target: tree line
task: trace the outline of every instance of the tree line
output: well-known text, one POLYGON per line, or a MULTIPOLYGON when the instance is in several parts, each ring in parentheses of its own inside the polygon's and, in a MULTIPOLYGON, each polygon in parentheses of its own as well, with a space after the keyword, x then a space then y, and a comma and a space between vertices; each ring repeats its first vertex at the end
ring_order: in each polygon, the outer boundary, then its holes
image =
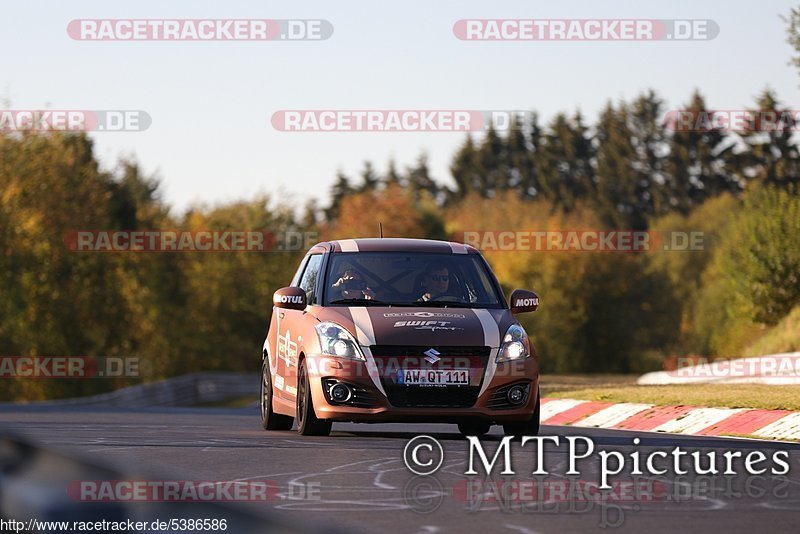
MULTIPOLYGON (((70 230, 243 230, 315 232, 322 239, 375 236, 380 221, 387 236, 453 239, 466 230, 555 230, 579 228, 703 232, 703 250, 616 254, 527 251, 485 253, 507 292, 524 286, 540 292, 542 307, 522 320, 541 352, 545 372, 638 372, 662 367, 666 358, 679 354, 741 356, 796 309, 800 300, 800 212, 797 140, 791 127, 764 132, 710 128, 699 131, 673 130, 664 122, 665 104, 650 90, 629 102, 609 103, 591 125, 580 113, 557 115, 541 126, 537 117, 503 133, 490 129, 482 136, 468 136, 452 157, 448 182, 432 177, 425 155, 401 170, 393 161, 382 172, 367 161, 359 177, 337 175, 329 197, 298 212, 268 196, 213 206, 197 206, 176 216, 160 195, 158 180, 144 175, 135 162, 121 160, 114 170, 101 170, 91 139, 84 134, 26 132, 0 133, 0 356, 46 356, 139 357, 141 376, 103 380, 5 380, 1 399, 31 399, 96 393, 141 380, 151 380, 199 370, 256 371, 272 307, 272 292, 289 282, 303 251, 220 253, 93 253, 72 251, 63 241, 70 230)), ((785 110, 772 91, 764 91, 753 109, 780 114, 785 110)), ((708 106, 699 92, 691 96, 685 109, 699 112, 708 106)), ((759 346, 761 351, 791 347, 796 340, 784 339, 781 346, 759 346)))
MULTIPOLYGON (((512 124, 505 133, 491 128, 479 139, 469 134, 451 160, 451 185, 432 179, 424 154, 404 172, 399 173, 393 160, 384 174, 379 174, 372 162, 366 162, 358 177, 349 177, 340 172, 330 192, 331 201, 324 214, 328 220, 336 219, 343 197, 393 184, 431 197, 440 205, 452 205, 473 193, 488 199, 509 190, 524 200, 545 199, 556 209, 569 213, 580 202, 589 202, 606 224, 620 228, 645 229, 652 218, 675 212, 686 214, 707 200, 724 193, 740 194, 749 182, 758 182, 782 187, 800 182, 800 153, 795 138, 796 126, 784 119, 794 113, 780 103, 774 91, 764 90, 749 111, 777 118, 777 124, 769 131, 755 130, 752 126, 738 131, 711 124, 704 128, 677 128, 665 120, 669 111, 655 91, 649 90, 629 102, 608 103, 594 124, 587 123, 579 110, 572 114, 559 113, 543 126, 534 111, 525 122, 512 124)), ((680 110, 696 116, 713 111, 697 90, 680 110)))

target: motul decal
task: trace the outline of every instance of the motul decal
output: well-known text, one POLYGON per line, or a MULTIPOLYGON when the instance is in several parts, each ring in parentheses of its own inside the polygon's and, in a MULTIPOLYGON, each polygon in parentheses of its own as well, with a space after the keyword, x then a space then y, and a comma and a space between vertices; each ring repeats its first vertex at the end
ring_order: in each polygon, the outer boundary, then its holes
POLYGON ((301 295, 280 295, 276 296, 275 300, 284 303, 289 303, 298 304, 302 303, 303 299, 301 295))

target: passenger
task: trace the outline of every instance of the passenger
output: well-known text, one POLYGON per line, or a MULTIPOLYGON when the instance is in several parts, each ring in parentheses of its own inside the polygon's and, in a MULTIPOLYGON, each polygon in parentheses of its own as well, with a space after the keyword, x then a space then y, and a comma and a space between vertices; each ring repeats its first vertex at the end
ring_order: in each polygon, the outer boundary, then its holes
POLYGON ((335 284, 333 284, 332 289, 339 292, 340 296, 335 298, 348 299, 374 299, 375 295, 374 291, 368 287, 366 281, 361 273, 356 268, 348 268, 342 274, 335 284))

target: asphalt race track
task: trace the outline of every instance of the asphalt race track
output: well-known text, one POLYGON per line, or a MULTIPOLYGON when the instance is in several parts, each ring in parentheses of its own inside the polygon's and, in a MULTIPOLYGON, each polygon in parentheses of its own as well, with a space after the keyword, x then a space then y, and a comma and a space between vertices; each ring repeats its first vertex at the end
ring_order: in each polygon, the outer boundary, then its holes
MULTIPOLYGON (((592 438, 596 447, 626 453, 673 449, 676 445, 690 451, 762 450, 768 457, 777 449, 788 449, 791 469, 788 475, 685 476, 639 477, 661 489, 659 493, 619 498, 564 498, 559 489, 565 486, 566 448, 547 449, 548 476, 541 479, 538 487, 545 487, 545 503, 511 497, 506 503, 486 497, 482 491, 466 491, 468 442, 459 435, 454 425, 374 425, 336 424, 330 438, 301 437, 294 432, 266 432, 261 430, 257 406, 243 409, 197 408, 119 409, 3 406, 0 410, 0 431, 20 435, 56 451, 75 453, 108 464, 131 466, 183 480, 274 481, 282 493, 269 502, 247 503, 245 507, 271 510, 288 521, 362 532, 572 532, 598 529, 645 532, 739 532, 764 530, 793 531, 800 522, 800 445, 549 426, 542 427, 541 435, 584 435, 592 438), (407 441, 421 433, 436 437, 444 447, 444 464, 434 476, 415 476, 404 466, 403 451, 407 441), (638 447, 631 443, 636 435, 642 440, 638 447)), ((513 447, 513 463, 519 480, 530 481, 536 454, 526 448, 513 447)), ((578 478, 590 484, 598 481, 596 457, 585 462, 578 478)), ((500 441, 499 427, 494 429, 486 441, 500 441)), ((630 476, 615 477, 623 486, 630 476)), ((497 443, 490 443, 486 451, 493 451, 497 443)))

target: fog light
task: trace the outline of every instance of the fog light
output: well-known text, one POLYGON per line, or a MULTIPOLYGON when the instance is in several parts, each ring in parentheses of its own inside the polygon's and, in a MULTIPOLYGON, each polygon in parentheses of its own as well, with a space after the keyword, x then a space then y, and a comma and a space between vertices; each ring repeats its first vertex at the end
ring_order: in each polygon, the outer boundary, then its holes
POLYGON ((521 386, 514 386, 509 389, 507 396, 510 403, 515 404, 521 404, 525 396, 525 389, 521 386))
POLYGON ((339 403, 346 402, 352 397, 352 391, 350 387, 346 385, 341 383, 337 383, 331 387, 329 392, 332 400, 339 403))

